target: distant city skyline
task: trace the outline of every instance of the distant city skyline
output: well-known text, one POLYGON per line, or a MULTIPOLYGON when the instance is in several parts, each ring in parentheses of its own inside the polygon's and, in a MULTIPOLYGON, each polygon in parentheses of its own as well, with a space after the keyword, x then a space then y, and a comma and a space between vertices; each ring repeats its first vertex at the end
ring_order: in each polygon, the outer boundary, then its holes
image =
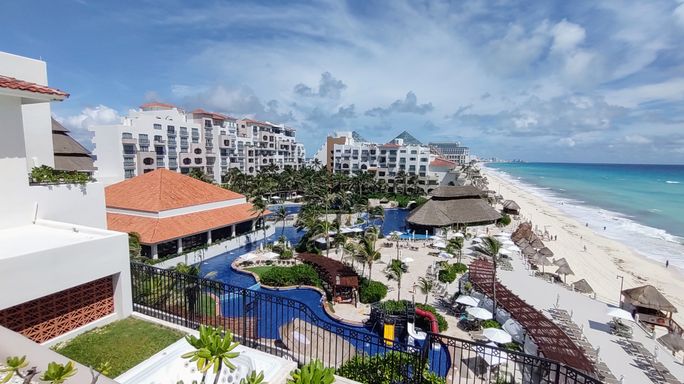
POLYGON ((355 131, 370 141, 383 142, 406 130, 423 142, 457 140, 478 156, 537 161, 636 163, 684 163, 684 3, 676 1, 540 2, 378 2, 355 1, 287 2, 216 2, 197 4, 179 1, 99 2, 76 0, 60 2, 34 1, 4 3, 5 20, 0 28, 0 50, 46 60, 50 84, 71 93, 69 100, 53 107, 54 116, 80 140, 88 140, 87 125, 114 123, 130 109, 148 101, 168 102, 191 110, 196 107, 293 126, 311 157, 332 131, 355 131))

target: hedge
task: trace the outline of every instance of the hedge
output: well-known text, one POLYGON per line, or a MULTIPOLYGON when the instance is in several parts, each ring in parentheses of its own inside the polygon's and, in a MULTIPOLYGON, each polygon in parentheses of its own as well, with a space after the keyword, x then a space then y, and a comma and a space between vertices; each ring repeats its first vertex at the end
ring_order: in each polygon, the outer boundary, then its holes
POLYGON ((424 384, 444 384, 445 380, 430 371, 427 364, 421 362, 420 356, 396 351, 391 351, 384 354, 379 354, 371 356, 360 355, 356 355, 345 363, 337 370, 336 374, 340 376, 366 384, 390 384, 404 382, 405 378, 403 376, 405 372, 414 372, 422 367, 422 379, 420 382, 424 384))
POLYGON ((316 271, 312 266, 305 264, 300 264, 289 267, 285 267, 275 266, 265 272, 260 276, 261 282, 266 285, 274 286, 278 287, 300 285, 308 285, 320 287, 321 285, 321 281, 316 271))
POLYGON ((363 303, 373 303, 377 302, 381 300, 386 297, 387 291, 387 286, 383 283, 365 278, 361 277, 361 282, 359 288, 359 300, 363 303))

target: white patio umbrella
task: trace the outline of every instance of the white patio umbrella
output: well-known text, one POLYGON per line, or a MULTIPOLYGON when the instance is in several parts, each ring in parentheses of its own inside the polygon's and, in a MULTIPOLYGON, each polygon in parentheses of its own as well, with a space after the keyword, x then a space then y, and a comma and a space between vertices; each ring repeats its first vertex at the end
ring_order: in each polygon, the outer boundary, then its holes
POLYGON ((500 249, 499 254, 508 256, 511 255, 512 252, 507 249, 500 249))
POLYGON ((631 314, 627 311, 620 308, 612 308, 606 313, 609 317, 616 318, 617 318, 633 322, 635 321, 631 314))
POLYGON ((466 309, 466 312, 472 316, 477 319, 484 320, 488 320, 493 318, 492 312, 489 311, 483 308, 477 307, 470 307, 466 309))
POLYGON ((482 239, 480 238, 473 238, 472 241, 472 243, 477 244, 481 243, 482 241, 482 239))
POLYGON ((402 260, 405 263, 409 263, 414 261, 414 259, 410 257, 407 257, 402 260))
POLYGON ((489 235, 484 233, 480 234, 477 235, 478 238, 482 238, 489 237, 489 235))
POLYGON ((480 300, 471 296, 465 295, 461 295, 456 299, 456 303, 459 303, 468 306, 473 307, 477 307, 479 304, 480 300))
POLYGON ((506 231, 502 232, 501 232, 495 236, 504 237, 510 237, 512 234, 509 232, 504 232, 506 231))
POLYGON ((451 258, 454 256, 451 254, 443 251, 441 252, 440 252, 438 256, 442 258, 451 258))
POLYGON ((446 248, 446 244, 442 241, 435 241, 433 244, 434 247, 439 248, 446 248))
POLYGON ((487 328, 483 330, 483 336, 489 340, 495 343, 499 344, 503 344, 512 342, 512 338, 510 334, 503 330, 495 328, 487 328))
POLYGON ((441 239, 441 237, 436 235, 432 235, 431 237, 430 235, 430 239, 437 240, 441 239))
POLYGON ((515 245, 515 243, 511 240, 505 240, 501 242, 503 243, 501 244, 508 246, 515 245))
POLYGON ((460 237, 462 238, 464 237, 463 233, 459 232, 457 232, 452 236, 456 237, 460 237))

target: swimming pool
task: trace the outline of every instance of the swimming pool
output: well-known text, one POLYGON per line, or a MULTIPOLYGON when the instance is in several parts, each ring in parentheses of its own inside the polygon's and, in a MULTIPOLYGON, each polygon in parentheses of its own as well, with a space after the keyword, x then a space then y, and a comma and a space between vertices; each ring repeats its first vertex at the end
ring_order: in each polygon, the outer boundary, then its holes
MULTIPOLYGON (((320 320, 343 327, 352 333, 366 336, 355 338, 345 338, 356 348, 372 355, 383 351, 381 338, 369 328, 348 324, 332 317, 324 310, 321 303, 322 295, 316 290, 309 288, 298 288, 286 290, 274 290, 259 286, 253 276, 233 269, 231 265, 239 256, 258 249, 265 240, 260 240, 201 262, 200 271, 202 276, 211 272, 215 273, 214 279, 230 285, 249 289, 255 292, 262 292, 295 300, 304 304, 308 308, 310 316, 317 319, 306 319, 316 323, 320 320), (363 339, 372 340, 372 343, 361 341, 363 339)), ((306 312, 292 308, 283 307, 274 313, 271 303, 261 300, 251 300, 245 307, 242 297, 231 295, 219 298, 223 314, 232 316, 241 315, 242 308, 251 307, 252 315, 257 314, 259 318, 268 318, 268 321, 259 321, 257 331, 259 337, 271 339, 280 339, 280 327, 289 322, 296 316, 301 316, 306 312)), ((388 209, 385 214, 385 219, 383 223, 383 233, 389 233, 399 226, 399 222, 405 218, 409 211, 397 209, 388 209)), ((274 235, 266 238, 266 242, 273 242, 283 234, 292 244, 298 243, 304 233, 291 226, 285 226, 284 232, 279 225, 274 235)), ((443 362, 448 360, 448 352, 446 348, 440 349, 431 349, 430 356, 435 361, 441 361, 438 374, 445 375, 449 366, 443 362)))

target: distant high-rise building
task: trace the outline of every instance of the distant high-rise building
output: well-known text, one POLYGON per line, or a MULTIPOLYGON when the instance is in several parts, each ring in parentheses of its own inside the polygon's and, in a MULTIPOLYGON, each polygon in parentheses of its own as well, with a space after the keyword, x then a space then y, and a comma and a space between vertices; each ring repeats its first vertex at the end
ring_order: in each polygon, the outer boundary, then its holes
POLYGON ((442 157, 432 151, 430 147, 422 144, 406 131, 389 142, 384 144, 373 143, 363 140, 357 132, 337 132, 332 136, 328 136, 325 143, 316 154, 315 159, 333 173, 354 174, 365 172, 373 174, 378 180, 382 180, 391 186, 399 183, 404 174, 408 179, 415 178, 419 186, 426 192, 439 185, 458 185, 463 184, 463 180, 458 178, 459 174, 454 171, 458 164, 442 157), (404 142, 406 138, 410 143, 404 142))
POLYGON ((461 146, 460 142, 430 142, 429 146, 436 150, 443 157, 447 159, 455 162, 459 165, 463 165, 469 162, 470 153, 468 147, 461 146))
POLYGON ((160 168, 164 168, 185 174, 197 169, 210 176, 218 183, 231 167, 248 174, 254 174, 264 167, 274 165, 279 171, 288 166, 297 169, 304 165, 304 145, 296 142, 295 129, 276 124, 248 119, 239 119, 218 113, 197 109, 188 113, 170 104, 153 102, 142 105, 139 110, 131 110, 120 125, 95 126, 90 129, 95 132, 95 148, 97 175, 107 183, 117 182, 160 168))

